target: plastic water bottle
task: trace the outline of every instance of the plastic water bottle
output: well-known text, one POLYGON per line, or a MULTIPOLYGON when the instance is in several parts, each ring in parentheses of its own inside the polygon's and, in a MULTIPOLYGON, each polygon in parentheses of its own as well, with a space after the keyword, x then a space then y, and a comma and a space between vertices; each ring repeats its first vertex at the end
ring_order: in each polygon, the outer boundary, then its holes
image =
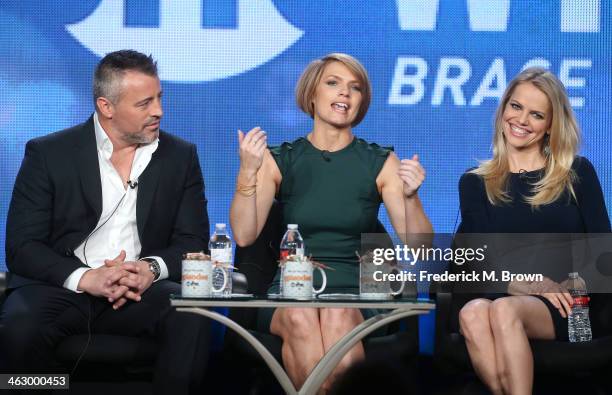
POLYGON ((295 255, 303 257, 304 255, 304 242, 302 237, 298 229, 298 224, 287 224, 287 230, 283 237, 281 241, 280 250, 280 259, 282 260, 286 259, 290 255, 295 255))
MULTIPOLYGON (((280 248, 280 261, 285 260, 290 255, 294 255, 304 257, 305 249, 304 242, 302 237, 298 229, 298 224, 287 224, 287 230, 283 237, 281 241, 280 248)), ((279 285, 279 289, 281 296, 283 292, 283 267, 281 267, 281 280, 279 285)))
POLYGON ((220 288, 223 284, 223 270, 227 271, 227 287, 221 292, 213 292, 216 296, 220 295, 229 296, 232 292, 232 279, 231 277, 233 269, 232 252, 232 241, 227 232, 226 225, 225 223, 217 223, 215 226, 215 230, 209 241, 209 248, 211 255, 211 259, 213 263, 217 262, 222 264, 222 267, 218 266, 213 267, 212 275, 213 277, 213 284, 215 288, 220 288))
POLYGON ((568 332, 570 342, 575 342, 592 341, 592 334, 589 316, 589 308, 588 304, 589 298, 587 292, 585 281, 579 276, 577 272, 573 272, 569 274, 568 289, 573 298, 573 304, 571 312, 568 317, 568 332))

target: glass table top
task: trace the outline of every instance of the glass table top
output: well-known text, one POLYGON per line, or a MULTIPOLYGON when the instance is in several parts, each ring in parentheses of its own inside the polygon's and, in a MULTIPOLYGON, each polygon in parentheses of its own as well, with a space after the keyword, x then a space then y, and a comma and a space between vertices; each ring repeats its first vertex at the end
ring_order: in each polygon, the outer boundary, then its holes
POLYGON ((286 298, 279 294, 260 295, 244 294, 234 294, 226 296, 203 297, 201 298, 183 297, 179 294, 174 294, 170 296, 171 305, 178 307, 338 307, 371 308, 397 308, 401 307, 430 310, 434 308, 435 304, 431 299, 412 297, 384 297, 378 298, 361 296, 357 294, 335 294, 331 293, 319 295, 311 299, 296 299, 286 298))

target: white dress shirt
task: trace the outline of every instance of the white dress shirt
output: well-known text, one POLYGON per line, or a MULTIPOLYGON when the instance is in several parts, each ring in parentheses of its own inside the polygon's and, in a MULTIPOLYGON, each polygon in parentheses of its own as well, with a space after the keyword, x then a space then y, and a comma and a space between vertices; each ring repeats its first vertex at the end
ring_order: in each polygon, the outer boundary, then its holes
MULTIPOLYGON (((136 210, 138 187, 124 187, 124 182, 119 175, 110 160, 113 150, 113 144, 99 122, 98 115, 94 113, 94 124, 102 191, 102 213, 96 226, 86 241, 77 247, 74 253, 82 262, 91 268, 103 267, 105 259, 113 259, 118 256, 121 250, 126 250, 126 261, 134 261, 138 260, 142 248, 137 229, 136 210)), ((146 168, 158 146, 159 138, 150 144, 139 146, 136 150, 129 179, 132 183, 136 182, 146 168)), ((78 268, 64 281, 64 287, 76 292, 82 292, 77 289, 80 280, 84 273, 92 269, 84 268, 78 268)), ((164 279, 169 277, 167 266, 161 257, 152 256, 148 258, 155 258, 160 265, 161 273, 158 279, 164 279)))

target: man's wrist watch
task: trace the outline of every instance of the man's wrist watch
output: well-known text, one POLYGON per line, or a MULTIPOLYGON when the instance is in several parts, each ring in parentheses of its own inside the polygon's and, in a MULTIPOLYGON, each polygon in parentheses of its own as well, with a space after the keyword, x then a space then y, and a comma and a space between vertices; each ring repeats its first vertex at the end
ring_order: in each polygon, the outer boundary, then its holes
POLYGON ((142 258, 139 260, 147 262, 149 265, 149 269, 154 275, 154 280, 157 280, 160 276, 161 272, 161 268, 157 260, 153 258, 142 258))

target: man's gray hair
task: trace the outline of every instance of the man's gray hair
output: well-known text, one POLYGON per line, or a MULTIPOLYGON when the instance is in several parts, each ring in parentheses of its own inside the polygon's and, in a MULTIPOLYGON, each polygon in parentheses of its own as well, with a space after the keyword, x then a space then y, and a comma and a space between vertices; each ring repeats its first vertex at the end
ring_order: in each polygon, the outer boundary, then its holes
POLYGON ((152 57, 133 50, 119 50, 108 54, 98 63, 94 74, 93 89, 94 107, 99 97, 103 97, 115 104, 119 99, 121 94, 121 85, 123 77, 126 71, 136 71, 151 76, 158 77, 157 64, 152 57))

